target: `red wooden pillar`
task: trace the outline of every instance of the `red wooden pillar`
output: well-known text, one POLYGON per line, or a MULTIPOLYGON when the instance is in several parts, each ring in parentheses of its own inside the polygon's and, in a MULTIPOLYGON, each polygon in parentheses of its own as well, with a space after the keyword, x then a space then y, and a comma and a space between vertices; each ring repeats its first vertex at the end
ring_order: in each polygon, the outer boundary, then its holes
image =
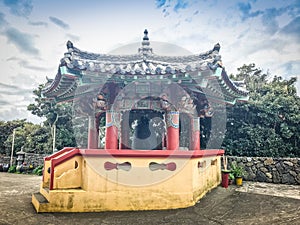
POLYGON ((169 111, 171 112, 167 112, 167 120, 166 122, 167 126, 167 150, 178 150, 179 148, 179 112, 177 111, 169 111))
POLYGON ((88 135, 88 149, 94 149, 98 148, 98 133, 96 127, 95 117, 93 116, 89 116, 88 135))
POLYGON ((105 143, 105 149, 118 149, 118 129, 116 125, 115 119, 116 113, 112 111, 107 111, 106 114, 106 126, 105 143))
POLYGON ((190 150, 200 150, 200 119, 199 117, 195 117, 191 119, 191 125, 192 129, 190 140, 190 150))

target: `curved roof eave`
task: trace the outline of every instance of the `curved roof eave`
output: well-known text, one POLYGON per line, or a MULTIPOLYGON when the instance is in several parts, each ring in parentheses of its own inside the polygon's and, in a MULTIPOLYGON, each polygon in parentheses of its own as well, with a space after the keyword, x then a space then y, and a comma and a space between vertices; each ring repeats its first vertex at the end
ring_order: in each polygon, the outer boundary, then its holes
POLYGON ((42 94, 50 98, 54 98, 66 96, 70 97, 74 88, 80 86, 81 78, 92 76, 100 78, 109 74, 119 76, 123 79, 129 77, 137 75, 142 78, 145 74, 148 79, 156 75, 167 77, 170 75, 173 77, 195 73, 201 81, 208 79, 216 79, 219 86, 224 91, 224 95, 239 99, 246 99, 249 92, 242 88, 236 83, 230 80, 222 64, 221 57, 219 54, 220 45, 216 44, 213 49, 201 54, 197 54, 184 56, 163 56, 157 55, 152 52, 152 48, 149 47, 150 43, 146 33, 143 39, 142 47, 138 49, 138 53, 130 55, 120 55, 100 54, 83 51, 75 47, 72 42, 68 41, 67 46, 68 50, 60 61, 59 69, 54 80, 49 84, 42 90, 42 94))

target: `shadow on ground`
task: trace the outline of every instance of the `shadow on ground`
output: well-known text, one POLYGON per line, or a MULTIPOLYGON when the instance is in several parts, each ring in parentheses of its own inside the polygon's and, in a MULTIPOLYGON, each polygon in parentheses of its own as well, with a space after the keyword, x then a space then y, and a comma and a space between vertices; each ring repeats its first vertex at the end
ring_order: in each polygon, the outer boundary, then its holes
MULTIPOLYGON (((265 195, 263 191, 258 194, 253 191, 255 186, 253 183, 245 184, 243 188, 236 192, 236 186, 231 186, 227 189, 220 187, 214 189, 198 202, 195 206, 184 209, 156 211, 105 212, 97 213, 45 213, 37 214, 31 204, 31 194, 38 191, 41 180, 41 177, 29 175, 24 175, 4 173, 0 173, 0 225, 9 224, 28 224, 32 225, 39 224, 47 224, 82 225, 87 224, 108 225, 132 225, 136 224, 151 225, 164 225, 227 224, 299 224, 300 218, 300 200, 295 198, 280 197, 269 195, 265 195)), ((300 193, 300 185, 296 186, 290 186, 294 193, 300 193)), ((257 186, 263 185, 268 191, 268 185, 262 183, 257 186)), ((277 186, 272 186, 273 191, 277 186)), ((284 186, 286 190, 289 186, 284 186)), ((278 189, 282 186, 277 185, 278 189)))

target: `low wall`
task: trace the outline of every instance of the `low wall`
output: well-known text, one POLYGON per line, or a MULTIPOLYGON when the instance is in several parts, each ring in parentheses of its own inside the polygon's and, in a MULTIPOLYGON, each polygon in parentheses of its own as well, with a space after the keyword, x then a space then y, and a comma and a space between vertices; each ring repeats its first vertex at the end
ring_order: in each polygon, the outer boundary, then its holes
MULTIPOLYGON (((247 174, 243 179, 250 181, 254 181, 274 183, 291 184, 300 184, 300 158, 279 158, 257 157, 242 157, 228 156, 228 163, 229 167, 232 162, 235 161, 239 164, 244 166, 247 174)), ((32 165, 36 167, 43 164, 43 159, 48 155, 43 154, 25 153, 25 161, 27 165, 32 165)), ((0 155, 0 164, 10 164, 10 157, 8 156, 0 155)), ((13 159, 14 164, 16 164, 16 156, 13 159)))
POLYGON ((279 158, 257 157, 242 157, 228 156, 228 164, 229 168, 233 161, 236 161, 238 165, 244 166, 247 173, 244 177, 245 180, 250 181, 267 182, 271 183, 294 184, 300 184, 300 158, 279 158))
MULTIPOLYGON (((43 154, 25 153, 25 158, 24 162, 29 166, 29 165, 33 165, 35 167, 39 166, 44 164, 44 157, 49 156, 45 154, 43 154)), ((0 164, 10 164, 10 156, 0 155, 0 164)), ((16 158, 18 157, 13 157, 13 164, 16 165, 16 158)))
MULTIPOLYGON (((0 153, 0 164, 10 164, 10 157, 9 156, 1 155, 0 153)), ((13 164, 17 163, 16 162, 16 157, 13 157, 13 164)))

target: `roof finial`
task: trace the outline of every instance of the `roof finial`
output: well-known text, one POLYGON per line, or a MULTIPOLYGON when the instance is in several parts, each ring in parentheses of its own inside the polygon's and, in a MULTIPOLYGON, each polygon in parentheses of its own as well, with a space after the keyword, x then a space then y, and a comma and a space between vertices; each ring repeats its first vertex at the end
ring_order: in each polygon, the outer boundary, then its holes
POLYGON ((69 40, 68 39, 67 46, 68 49, 73 48, 73 43, 69 40))
POLYGON ((144 31, 144 35, 143 39, 145 42, 145 40, 149 41, 148 32, 146 28, 144 31))
POLYGON ((148 32, 146 28, 144 31, 144 35, 142 43, 142 46, 149 46, 150 44, 149 37, 148 36, 148 32))
POLYGON ((220 50, 220 44, 218 42, 216 45, 215 43, 213 50, 211 51, 215 51, 219 52, 220 50))
POLYGON ((142 47, 140 48, 139 49, 139 53, 142 53, 144 57, 147 57, 147 55, 152 54, 152 48, 150 48, 150 43, 148 35, 148 32, 146 28, 144 31, 144 35, 142 43, 142 47))

